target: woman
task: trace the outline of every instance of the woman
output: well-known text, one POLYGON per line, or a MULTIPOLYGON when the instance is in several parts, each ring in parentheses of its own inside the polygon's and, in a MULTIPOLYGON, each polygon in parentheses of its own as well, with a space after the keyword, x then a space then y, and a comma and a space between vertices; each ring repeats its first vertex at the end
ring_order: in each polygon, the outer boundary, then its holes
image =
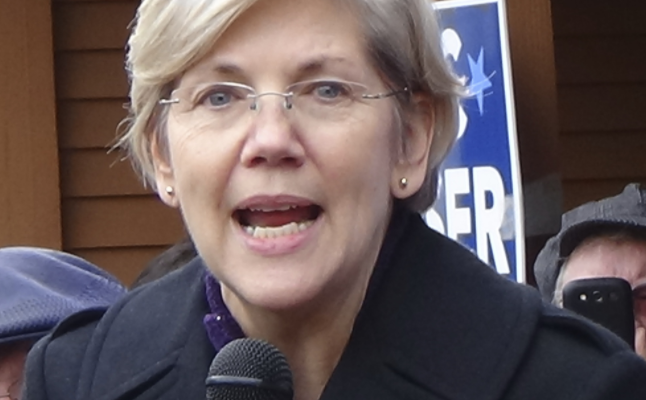
POLYGON ((442 57, 436 23, 427 3, 421 0, 164 0, 143 0, 129 44, 128 65, 132 81, 132 120, 122 141, 140 171, 166 204, 180 209, 200 257, 181 270, 136 291, 97 320, 81 319, 62 326, 50 339, 41 342, 30 358, 27 399, 204 399, 204 378, 214 354, 232 339, 244 336, 262 338, 274 344, 286 355, 294 376, 295 399, 490 399, 598 398, 596 390, 625 399, 644 395, 645 365, 611 336, 542 304, 536 292, 504 280, 458 245, 427 229, 417 213, 433 204, 438 166, 454 141, 456 112, 460 89, 442 57), (594 372, 597 384, 582 387, 581 382, 594 372))

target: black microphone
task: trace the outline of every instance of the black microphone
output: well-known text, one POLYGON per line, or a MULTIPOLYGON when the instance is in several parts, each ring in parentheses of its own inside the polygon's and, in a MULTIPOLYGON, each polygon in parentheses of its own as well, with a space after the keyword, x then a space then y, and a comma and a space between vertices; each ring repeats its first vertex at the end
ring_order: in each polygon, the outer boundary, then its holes
POLYGON ((206 380, 206 400, 293 400, 293 394, 292 373, 285 357, 276 347, 265 341, 257 339, 244 338, 232 341, 222 348, 213 359, 206 380))

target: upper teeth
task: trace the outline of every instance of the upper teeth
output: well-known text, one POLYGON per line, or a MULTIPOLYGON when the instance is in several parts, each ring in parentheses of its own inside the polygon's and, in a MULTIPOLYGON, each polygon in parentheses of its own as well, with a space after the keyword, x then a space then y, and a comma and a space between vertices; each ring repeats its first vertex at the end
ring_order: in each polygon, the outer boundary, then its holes
POLYGON ((297 206, 293 205, 284 205, 282 206, 276 206, 272 207, 266 206, 257 207, 249 208, 250 211, 256 212, 260 212, 281 211, 288 211, 288 210, 297 208, 297 206))
POLYGON ((268 238, 273 238, 277 237, 290 235, 298 233, 303 231, 310 227, 315 221, 306 221, 300 223, 292 222, 288 224, 282 226, 276 227, 259 227, 247 226, 243 227, 246 233, 254 237, 263 239, 268 238))

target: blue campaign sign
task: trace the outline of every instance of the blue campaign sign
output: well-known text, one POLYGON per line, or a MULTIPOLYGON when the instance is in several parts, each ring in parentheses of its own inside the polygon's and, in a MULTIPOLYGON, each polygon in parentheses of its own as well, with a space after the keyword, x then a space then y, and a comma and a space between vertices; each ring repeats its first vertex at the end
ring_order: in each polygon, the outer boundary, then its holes
POLYGON ((468 89, 468 96, 462 101, 458 141, 442 166, 438 199, 434 207, 424 214, 428 225, 474 250, 478 257, 509 278, 521 282, 525 281, 522 195, 518 157, 514 108, 504 2, 500 0, 459 0, 430 3, 437 11, 440 21, 445 56, 453 65, 455 71, 468 89))

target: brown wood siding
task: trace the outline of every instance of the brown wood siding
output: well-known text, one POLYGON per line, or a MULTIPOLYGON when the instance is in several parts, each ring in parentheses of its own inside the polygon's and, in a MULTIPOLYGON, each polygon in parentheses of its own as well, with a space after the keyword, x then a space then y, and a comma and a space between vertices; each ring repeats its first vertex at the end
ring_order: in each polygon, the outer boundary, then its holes
POLYGON ((54 78, 52 71, 52 16, 49 2, 33 0, 0 0, 0 87, 2 91, 0 98, 0 181, 2 185, 0 191, 0 246, 21 245, 61 248, 61 230, 58 161, 55 124, 54 78))
POLYGON ((182 236, 182 224, 178 213, 162 204, 156 196, 144 188, 127 161, 122 161, 119 152, 107 152, 115 141, 118 124, 127 115, 123 105, 127 102, 128 83, 124 68, 124 50, 129 32, 128 27, 134 16, 138 2, 132 0, 76 1, 52 0, 55 69, 61 190, 61 212, 63 249, 84 257, 118 276, 124 283, 130 283, 149 260, 182 236))
POLYGON ((646 182, 646 23, 646 3, 642 0, 629 0, 618 2, 595 0, 552 0, 554 39, 558 88, 559 117, 564 197, 564 209, 570 209, 585 202, 616 194, 629 182, 646 182))

